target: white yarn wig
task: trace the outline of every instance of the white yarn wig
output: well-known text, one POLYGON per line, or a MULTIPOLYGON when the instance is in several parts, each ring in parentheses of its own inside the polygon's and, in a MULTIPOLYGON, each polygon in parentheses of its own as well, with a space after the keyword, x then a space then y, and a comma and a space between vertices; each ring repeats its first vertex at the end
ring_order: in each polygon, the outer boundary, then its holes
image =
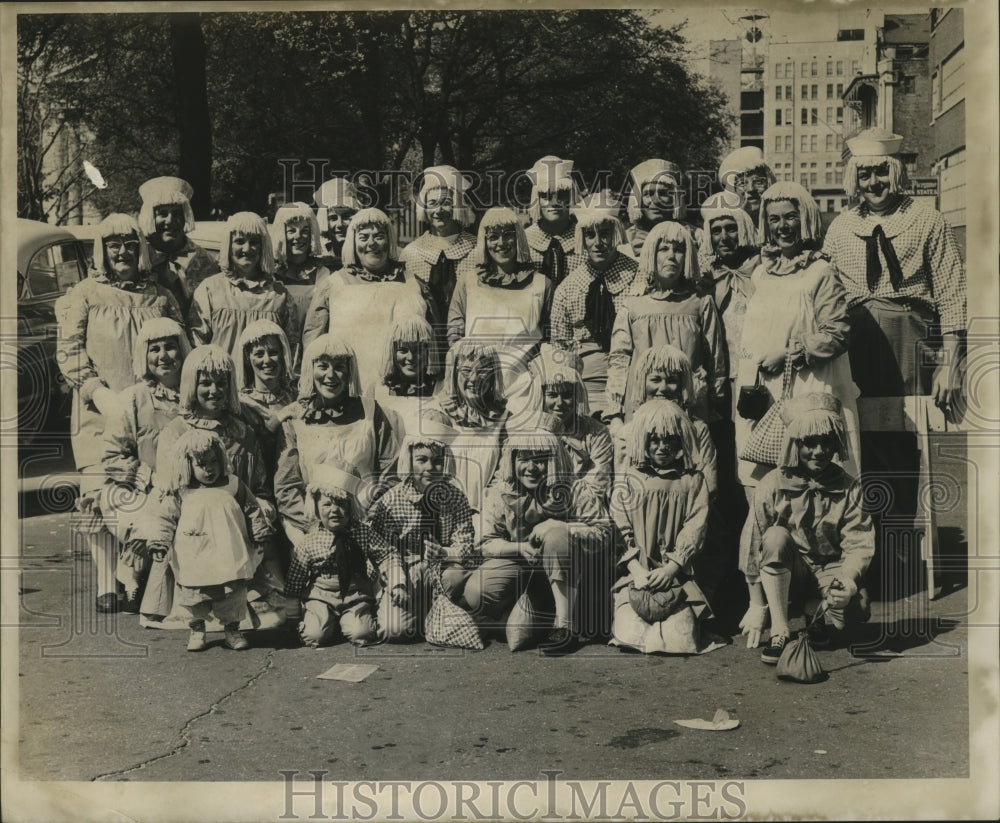
POLYGON ((313 376, 313 368, 316 361, 324 356, 332 360, 346 360, 349 364, 350 373, 348 376, 349 396, 356 397, 361 396, 361 387, 356 354, 352 346, 343 338, 334 334, 328 333, 314 339, 304 351, 298 386, 298 400, 311 398, 315 392, 313 376))
POLYGON ((186 333, 179 323, 169 317, 158 317, 149 319, 143 322, 139 329, 132 349, 133 373, 137 381, 142 381, 151 379, 148 369, 147 357, 148 353, 148 346, 151 341, 174 338, 177 342, 179 355, 183 363, 191 351, 186 333))
POLYGON ((630 466, 640 466, 647 461, 646 453, 649 437, 653 434, 663 437, 678 436, 684 453, 683 468, 689 470, 696 468, 700 457, 700 452, 692 425, 687 415, 681 407, 669 400, 656 398, 645 402, 636 411, 629 428, 625 446, 625 456, 630 466))
POLYGON ((799 184, 791 181, 782 181, 771 186, 762 194, 759 221, 759 235, 765 243, 773 243, 767 221, 767 207, 769 203, 785 201, 794 203, 799 211, 801 226, 800 233, 803 242, 810 241, 817 243, 822 240, 823 230, 819 206, 806 189, 799 184))
POLYGON ((425 205, 429 194, 441 190, 445 190, 451 193, 453 219, 464 227, 471 226, 475 221, 475 214, 468 202, 467 193, 471 184, 455 167, 448 165, 430 167, 424 170, 421 185, 414 198, 418 221, 428 222, 425 205))
POLYGON ((850 200, 859 196, 858 179, 858 169, 864 167, 876 167, 887 163, 889 171, 889 184, 891 193, 901 193, 907 190, 910 184, 905 166, 899 158, 891 155, 857 156, 852 156, 846 161, 843 182, 845 193, 850 200))
POLYGON ((570 459, 559 437, 548 431, 539 430, 535 431, 520 431, 510 434, 503 448, 496 475, 499 480, 516 488, 517 484, 515 466, 518 455, 526 452, 530 453, 549 452, 550 456, 548 460, 546 486, 551 488, 559 484, 571 484, 573 480, 573 472, 570 459))
POLYGON ((127 237, 133 234, 139 242, 138 263, 138 271, 144 275, 150 272, 151 266, 147 242, 145 236, 136 220, 126 213, 111 213, 98 225, 98 232, 101 243, 101 263, 98 265, 96 248, 94 255, 94 267, 107 277, 115 278, 108 264, 107 254, 104 248, 104 240, 116 237, 127 237))
POLYGON ((577 219, 575 231, 574 248, 581 252, 585 249, 583 238, 584 229, 594 229, 604 226, 610 226, 612 230, 613 245, 615 248, 627 242, 626 234, 620 220, 606 209, 579 209, 575 213, 577 219))
POLYGON ((397 472, 400 478, 405 479, 413 474, 412 456, 414 450, 423 447, 442 452, 443 460, 442 474, 452 478, 456 471, 456 462, 450 443, 455 433, 443 426, 437 427, 429 420, 421 420, 419 433, 408 434, 403 438, 398 455, 397 472))
POLYGON ((191 428, 178 437, 170 457, 170 464, 167 468, 166 476, 167 490, 172 491, 190 487, 193 480, 192 458, 210 453, 214 453, 224 474, 231 474, 232 468, 222 440, 216 433, 200 428, 191 428))
POLYGON ((193 187, 186 181, 177 177, 164 176, 150 179, 141 185, 138 190, 142 202, 138 221, 142 230, 147 236, 155 233, 155 210, 157 206, 179 205, 183 208, 185 234, 192 232, 196 227, 190 200, 194 193, 193 187))
POLYGON ((354 467, 343 465, 336 461, 327 459, 313 466, 306 486, 307 498, 306 502, 307 512, 314 520, 319 520, 318 507, 319 497, 324 494, 337 498, 350 500, 351 520, 358 523, 362 518, 364 513, 358 497, 362 481, 354 467))
POLYGON ((690 360, 684 352, 674 346, 660 345, 647 349, 634 358, 629 370, 625 399, 626 414, 639 408, 645 401, 645 381, 648 375, 657 372, 679 376, 681 384, 681 397, 678 405, 685 409, 690 408, 696 401, 690 360))
POLYGON ((686 251, 682 278, 692 284, 698 283, 700 272, 697 258, 698 249, 691 232, 686 225, 673 221, 664 221, 653 227, 647 235, 640 253, 638 269, 630 294, 644 295, 652 285, 656 272, 656 254, 662 241, 683 241, 686 245, 686 251))
POLYGON ((488 230, 514 227, 517 238, 517 261, 522 264, 531 262, 530 250, 522 223, 515 212, 511 209, 506 207, 495 207, 488 210, 484 215, 479 226, 476 247, 473 253, 473 261, 476 265, 485 266, 492 262, 486 246, 486 237, 488 230))
POLYGON ((204 345, 193 348, 183 363, 179 393, 180 405, 183 410, 189 412, 197 412, 196 392, 199 376, 203 372, 208 374, 228 376, 229 387, 227 396, 228 412, 232 414, 238 413, 240 406, 238 396, 236 368, 232 357, 221 347, 213 345, 204 345))
POLYGON ((840 401, 833 394, 813 392, 782 402, 781 417, 786 429, 783 453, 779 463, 780 468, 797 468, 799 464, 798 455, 798 446, 804 438, 817 436, 831 436, 836 444, 837 455, 842 463, 849 457, 848 439, 840 401))
POLYGON ((683 220, 686 212, 682 186, 683 178, 681 168, 671 161, 655 158, 640 163, 631 170, 629 176, 631 187, 628 200, 628 212, 629 220, 634 223, 640 219, 642 208, 641 201, 642 189, 647 184, 666 181, 675 191, 675 199, 673 213, 673 220, 683 220))
POLYGON ((239 359, 239 367, 237 372, 238 382, 238 389, 253 388, 255 382, 255 378, 249 355, 251 350, 255 344, 269 337, 273 337, 278 340, 282 352, 283 362, 283 382, 288 385, 292 385, 292 359, 289 344, 284 330, 274 322, 266 319, 259 319, 247 325, 239 337, 237 348, 237 355, 239 359))
POLYGON ((572 175, 574 161, 561 159, 553 155, 547 155, 536 162, 532 169, 528 170, 527 175, 532 182, 531 197, 528 212, 534 222, 541 219, 539 194, 544 192, 548 193, 565 191, 569 192, 569 208, 574 208, 579 202, 581 198, 581 193, 572 175))
POLYGON ((547 344, 542 344, 538 355, 528 363, 528 372, 531 378, 527 408, 536 414, 541 413, 545 387, 569 384, 574 385, 575 391, 576 415, 589 416, 590 412, 588 393, 582 378, 579 357, 575 353, 547 344))
POLYGON ((399 253, 396 229, 388 216, 378 208, 367 208, 357 212, 348 225, 346 236, 342 251, 342 261, 344 266, 355 266, 359 264, 356 252, 356 233, 362 229, 372 227, 381 229, 386 233, 388 240, 388 257, 391 262, 399 259, 399 253))
POLYGON ((398 344, 420 345, 424 347, 424 359, 422 365, 425 371, 428 365, 428 350, 434 336, 432 327, 424 318, 414 314, 405 314, 398 317, 393 321, 385 338, 379 370, 379 380, 383 382, 395 374, 395 350, 398 344))
POLYGON ((285 227, 290 224, 303 223, 309 226, 311 235, 309 255, 313 257, 319 257, 322 253, 320 238, 320 228, 315 214, 308 204, 301 202, 294 202, 282 206, 276 211, 272 227, 274 256, 276 261, 281 264, 287 264, 287 245, 285 227))
POLYGON ((738 231, 738 245, 743 246, 759 246, 757 230, 747 212, 739 204, 738 199, 730 192, 719 192, 708 198, 702 205, 700 210, 703 221, 703 228, 706 244, 711 246, 711 225, 714 221, 726 218, 735 220, 738 231))
POLYGON ((231 252, 233 235, 238 233, 248 236, 257 236, 261 238, 261 246, 260 269, 267 275, 273 275, 275 270, 275 263, 270 234, 265 220, 255 213, 246 211, 237 213, 228 218, 226 232, 221 245, 219 259, 220 267, 225 271, 231 270, 231 252))
POLYGON ((464 338, 452 345, 446 356, 445 366, 441 389, 441 393, 446 403, 457 406, 465 405, 458 386, 460 368, 464 362, 478 363, 485 362, 489 367, 492 377, 492 384, 487 396, 483 398, 485 406, 489 409, 502 409, 506 403, 505 390, 499 353, 495 345, 479 342, 473 339, 464 338))

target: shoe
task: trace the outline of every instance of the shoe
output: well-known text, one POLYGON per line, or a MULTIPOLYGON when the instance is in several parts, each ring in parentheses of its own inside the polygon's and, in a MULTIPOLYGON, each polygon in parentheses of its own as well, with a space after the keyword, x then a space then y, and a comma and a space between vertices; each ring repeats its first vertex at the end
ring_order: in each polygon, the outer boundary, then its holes
POLYGON ((811 624, 808 629, 808 640, 812 648, 819 650, 830 648, 831 643, 831 636, 829 627, 822 617, 811 624))
POLYGON ((205 630, 200 631, 192 629, 190 632, 187 644, 187 651, 192 652, 199 652, 207 649, 207 642, 205 630))
POLYGON ((789 639, 788 635, 782 634, 771 635, 770 644, 762 650, 761 659, 765 664, 776 665, 789 639))
POLYGON ((117 613, 119 610, 119 602, 117 593, 109 592, 97 597, 95 606, 97 613, 117 613))
POLYGON ((139 614, 141 599, 139 589, 132 591, 125 591, 121 607, 124 612, 131 614, 139 614))
POLYGON ((539 653, 543 656, 561 656, 573 653, 579 646, 579 639, 568 627, 556 627, 538 645, 539 653))
POLYGON ((227 648, 238 651, 249 649, 250 645, 235 623, 233 626, 227 626, 225 629, 224 643, 227 648))

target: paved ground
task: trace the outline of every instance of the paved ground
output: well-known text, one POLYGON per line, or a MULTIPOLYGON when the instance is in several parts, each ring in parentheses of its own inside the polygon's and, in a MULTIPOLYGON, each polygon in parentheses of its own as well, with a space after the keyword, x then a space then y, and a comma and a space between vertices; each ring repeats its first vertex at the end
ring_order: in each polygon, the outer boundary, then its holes
MULTIPOLYGON (((422 644, 404 647, 299 649, 282 630, 255 634, 251 651, 236 654, 221 647, 221 635, 200 655, 185 652, 185 633, 141 629, 135 616, 100 618, 93 613, 89 560, 76 558, 69 541, 68 515, 26 513, 21 523, 20 708, 20 767, 24 778, 44 780, 277 780, 281 769, 327 769, 333 779, 541 779, 542 770, 559 769, 567 779, 892 778, 960 777, 969 775, 966 599, 975 599, 963 573, 951 574, 944 594, 923 614, 917 600, 877 605, 860 647, 819 653, 831 677, 824 683, 808 686, 783 682, 740 642, 701 657, 645 657, 595 645, 565 659, 544 659, 529 651, 513 654, 496 641, 481 652, 450 652, 422 644), (739 729, 726 732, 694 731, 675 725, 674 719, 711 716, 720 707, 742 720, 739 729), (374 662, 380 669, 359 685, 315 678, 337 662, 374 662)), ((947 552, 956 560, 964 556, 964 506, 943 513, 939 524, 947 552)))

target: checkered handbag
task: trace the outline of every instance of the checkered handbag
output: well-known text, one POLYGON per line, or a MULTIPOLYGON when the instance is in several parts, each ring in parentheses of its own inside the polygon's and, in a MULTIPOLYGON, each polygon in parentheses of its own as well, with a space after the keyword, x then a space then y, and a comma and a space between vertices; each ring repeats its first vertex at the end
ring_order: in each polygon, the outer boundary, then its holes
POLYGON ((425 620, 425 639, 430 643, 438 646, 481 650, 485 647, 478 628, 471 616, 462 608, 450 600, 444 589, 442 579, 442 565, 440 561, 428 560, 426 571, 432 577, 433 601, 425 620))
POLYGON ((763 416, 753 425, 750 434, 739 455, 740 459, 757 463, 777 466, 781 458, 786 436, 786 429, 781 417, 781 411, 784 401, 789 399, 793 375, 792 359, 786 356, 783 377, 781 398, 770 406, 763 416))

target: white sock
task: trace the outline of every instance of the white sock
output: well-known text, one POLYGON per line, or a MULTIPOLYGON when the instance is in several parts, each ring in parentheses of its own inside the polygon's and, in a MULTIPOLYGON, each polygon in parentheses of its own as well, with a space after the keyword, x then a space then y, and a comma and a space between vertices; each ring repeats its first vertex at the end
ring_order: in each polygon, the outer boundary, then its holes
POLYGON ((761 569, 760 581, 766 597, 771 617, 772 636, 783 634, 788 637, 790 633, 788 622, 788 599, 790 587, 791 573, 789 569, 781 567, 766 566, 761 569))

